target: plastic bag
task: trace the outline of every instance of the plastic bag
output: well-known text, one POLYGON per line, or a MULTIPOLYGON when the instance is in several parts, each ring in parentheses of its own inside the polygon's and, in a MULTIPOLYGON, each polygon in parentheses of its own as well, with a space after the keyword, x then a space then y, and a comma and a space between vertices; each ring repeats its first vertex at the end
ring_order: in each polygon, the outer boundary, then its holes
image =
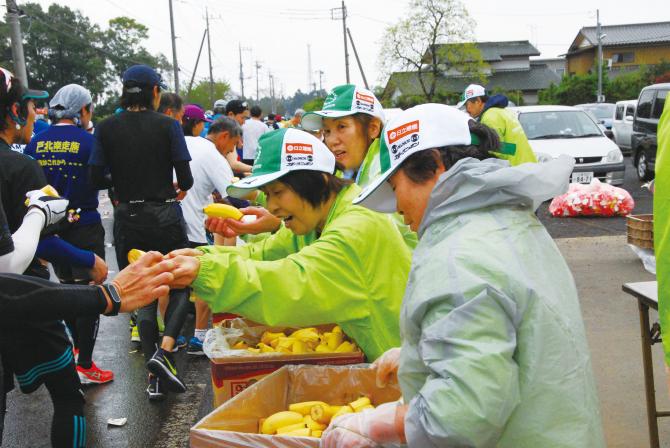
POLYGON ((641 260, 646 271, 656 276, 656 261, 655 254, 653 249, 644 249, 631 244, 628 245, 632 250, 641 260))
POLYGON ((587 185, 574 183, 569 186, 568 192, 553 199, 549 207, 550 214, 556 217, 595 216, 607 217, 616 216, 624 216, 630 214, 635 206, 634 201, 630 194, 624 189, 601 183, 598 179, 593 179, 591 183, 587 185))
POLYGON ((285 330, 287 327, 272 327, 256 324, 252 324, 248 321, 241 318, 226 320, 226 326, 217 326, 207 331, 203 345, 203 352, 211 359, 233 356, 247 356, 250 354, 244 350, 234 349, 231 347, 241 340, 251 346, 255 345, 265 331, 269 331, 276 332, 285 330))

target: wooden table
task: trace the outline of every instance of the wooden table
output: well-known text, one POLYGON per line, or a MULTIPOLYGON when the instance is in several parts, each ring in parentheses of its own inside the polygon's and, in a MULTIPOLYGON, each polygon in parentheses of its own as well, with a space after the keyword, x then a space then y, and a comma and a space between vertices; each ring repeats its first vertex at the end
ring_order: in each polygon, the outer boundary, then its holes
POLYGON ((670 411, 658 411, 656 407, 655 387, 654 382, 652 353, 651 348, 653 344, 661 342, 660 331, 660 327, 658 323, 650 325, 649 314, 649 307, 658 310, 657 281, 650 281, 646 282, 627 283, 622 286, 623 291, 637 298, 640 321, 643 366, 645 381, 645 388, 648 422, 650 445, 653 448, 660 448, 657 419, 660 417, 666 417, 670 416, 670 411))

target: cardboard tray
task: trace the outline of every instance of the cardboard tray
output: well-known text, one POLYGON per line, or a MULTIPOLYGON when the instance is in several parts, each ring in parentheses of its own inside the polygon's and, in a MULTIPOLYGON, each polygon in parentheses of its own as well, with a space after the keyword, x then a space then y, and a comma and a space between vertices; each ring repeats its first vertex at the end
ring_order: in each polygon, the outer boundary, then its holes
POLYGON ((319 400, 338 405, 346 404, 364 395, 369 396, 374 405, 398 400, 401 395, 397 382, 382 388, 376 387, 375 372, 366 363, 352 366, 317 366, 295 365, 283 367, 241 392, 198 422, 190 431, 191 448, 233 447, 238 448, 318 448, 320 439, 307 437, 272 436, 257 434, 259 419, 287 409, 290 403, 314 400, 319 400))

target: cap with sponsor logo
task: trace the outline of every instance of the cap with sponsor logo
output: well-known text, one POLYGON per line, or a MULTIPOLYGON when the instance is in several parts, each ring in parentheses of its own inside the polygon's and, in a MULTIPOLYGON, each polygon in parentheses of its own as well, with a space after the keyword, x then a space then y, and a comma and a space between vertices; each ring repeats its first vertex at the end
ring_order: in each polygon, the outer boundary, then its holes
POLYGON ((328 148, 319 139, 304 131, 293 128, 282 128, 262 135, 258 142, 257 152, 251 175, 229 186, 226 190, 230 196, 241 198, 245 196, 252 190, 257 189, 279 178, 292 171, 303 170, 319 171, 331 174, 335 171, 335 158, 328 148))
POLYGON ((322 118, 337 118, 358 113, 364 113, 379 118, 383 124, 384 120, 383 108, 381 104, 372 92, 366 89, 360 88, 352 84, 345 84, 333 88, 325 99, 322 110, 305 113, 302 118, 302 127, 307 130, 314 131, 322 129, 322 118))
POLYGON ((461 101, 455 107, 460 108, 470 99, 488 95, 484 87, 480 85, 474 84, 470 84, 464 91, 461 97, 461 101))
POLYGON ((405 110, 394 117, 385 125, 382 135, 379 154, 381 173, 353 202, 376 211, 390 213, 396 211, 396 199, 393 191, 387 180, 400 166, 408 157, 420 151, 452 145, 466 145, 477 144, 477 137, 471 135, 468 124, 471 119, 468 115, 450 106, 430 103, 421 105, 405 110))

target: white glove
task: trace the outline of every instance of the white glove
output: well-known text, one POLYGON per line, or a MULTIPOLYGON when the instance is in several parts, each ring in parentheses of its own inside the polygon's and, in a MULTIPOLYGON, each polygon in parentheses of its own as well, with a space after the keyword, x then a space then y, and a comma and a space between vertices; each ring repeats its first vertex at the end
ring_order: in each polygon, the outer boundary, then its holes
POLYGON ((46 195, 42 190, 34 190, 26 193, 26 197, 28 198, 28 208, 37 208, 43 212, 45 216, 45 227, 58 222, 66 216, 69 200, 61 197, 54 197, 46 195))

